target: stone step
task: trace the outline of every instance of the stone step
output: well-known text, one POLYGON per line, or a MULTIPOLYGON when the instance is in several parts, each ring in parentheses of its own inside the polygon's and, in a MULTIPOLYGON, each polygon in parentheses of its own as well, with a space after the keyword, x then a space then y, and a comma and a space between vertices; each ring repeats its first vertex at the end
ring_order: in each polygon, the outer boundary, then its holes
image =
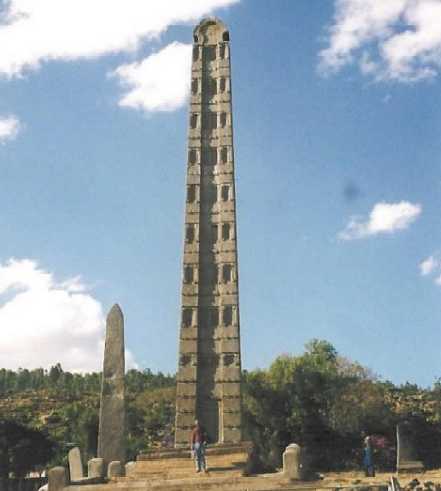
MULTIPOLYGON (((281 479, 279 475, 273 475, 268 478, 260 476, 252 477, 230 476, 213 476, 211 473, 207 474, 202 473, 191 477, 162 480, 141 479, 133 480, 125 478, 119 478, 116 484, 118 491, 126 490, 131 491, 149 490, 156 491, 243 491, 247 490, 252 491, 274 491, 292 489, 285 480, 281 479)), ((311 491, 314 489, 307 485, 298 483, 295 487, 296 491, 311 491)))
MULTIPOLYGON (((148 460, 146 461, 180 458, 190 458, 190 450, 187 448, 159 448, 147 451, 137 456, 137 461, 141 461, 148 460)), ((206 449, 206 455, 226 455, 238 453, 249 453, 252 445, 251 442, 240 442, 242 443, 231 444, 233 443, 225 444, 208 445, 206 449)))
MULTIPOLYGON (((170 462, 140 462, 135 465, 132 472, 136 474, 140 472, 145 472, 166 469, 186 469, 194 467, 194 459, 187 459, 185 460, 170 462)), ((228 459, 216 459, 208 457, 206 460, 208 466, 228 469, 243 468, 246 463, 246 460, 242 458, 228 459)))
MULTIPOLYGON (((167 481, 175 479, 184 479, 193 478, 197 476, 194 459, 191 459, 188 451, 172 451, 166 452, 167 457, 163 458, 158 458, 158 453, 150 453, 151 459, 147 459, 147 454, 143 454, 131 467, 128 473, 127 478, 133 481, 142 479, 152 481, 167 481)), ((225 478, 235 478, 243 475, 248 459, 248 447, 244 446, 230 446, 227 453, 225 446, 219 453, 219 448, 206 453, 206 461, 210 476, 217 476, 225 478)))

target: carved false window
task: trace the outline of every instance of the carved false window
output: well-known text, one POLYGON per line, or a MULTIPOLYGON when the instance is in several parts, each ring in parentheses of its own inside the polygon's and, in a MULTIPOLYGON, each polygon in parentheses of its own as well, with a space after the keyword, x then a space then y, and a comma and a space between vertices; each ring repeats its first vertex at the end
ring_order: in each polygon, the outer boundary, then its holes
POLYGON ((188 156, 190 164, 194 164, 197 163, 198 159, 197 158, 197 150, 195 149, 190 149, 189 152, 189 156, 188 156))
POLYGON ((188 224, 186 227, 186 242, 189 243, 190 243, 194 242, 195 238, 195 228, 193 224, 188 224))
POLYGON ((191 327, 193 324, 193 309, 189 308, 184 308, 182 311, 182 325, 185 327, 191 327))
POLYGON ((228 159, 228 148, 226 147, 222 147, 220 154, 221 160, 222 163, 226 163, 228 159))
POLYGON ((188 265, 184 267, 184 282, 188 284, 191 283, 193 283, 194 279, 194 267, 189 265, 188 265))
POLYGON ((194 203, 196 200, 196 185, 194 184, 189 184, 187 188, 187 202, 190 203, 194 203))
POLYGON ((196 113, 192 113, 190 119, 190 127, 193 129, 197 128, 198 124, 198 114, 196 113))
POLYGON ((225 241, 230 239, 230 228, 231 228, 229 223, 226 223, 222 224, 222 240, 225 241))
POLYGON ((199 83, 197 78, 193 78, 195 79, 192 79, 191 90, 193 95, 196 95, 198 93, 199 83))
POLYGON ((232 365, 235 361, 235 355, 233 354, 224 354, 223 357, 223 364, 224 366, 228 366, 232 365))
POLYGON ((228 185, 222 185, 221 188, 221 200, 224 201, 228 201, 229 199, 230 190, 230 186, 228 185))
POLYGON ((224 264, 222 268, 222 279, 223 283, 228 283, 232 281, 232 266, 229 264, 224 264))
POLYGON ((186 366, 188 366, 191 362, 192 358, 191 355, 187 354, 181 354, 179 363, 181 367, 186 366))
POLYGON ((232 306, 225 306, 223 309, 223 316, 222 314, 223 324, 225 326, 230 326, 232 325, 233 317, 233 311, 232 306))
POLYGON ((223 128, 227 126, 227 113, 223 112, 221 114, 220 112, 219 125, 222 129, 223 128))

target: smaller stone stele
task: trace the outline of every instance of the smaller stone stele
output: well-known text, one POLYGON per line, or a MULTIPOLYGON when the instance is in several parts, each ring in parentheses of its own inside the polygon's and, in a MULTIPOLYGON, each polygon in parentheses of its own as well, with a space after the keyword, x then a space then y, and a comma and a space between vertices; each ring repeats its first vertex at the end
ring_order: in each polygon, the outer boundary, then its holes
POLYGON ((130 477, 134 472, 136 468, 136 462, 132 461, 128 462, 127 462, 125 466, 125 473, 126 477, 130 477))
POLYGON ((302 469, 301 460, 301 447, 294 443, 287 446, 283 454, 283 473, 284 477, 290 480, 300 480, 302 477, 301 473, 302 469))
POLYGON ((424 470, 424 466, 422 462, 418 457, 418 450, 416 447, 416 437, 415 432, 410 422, 405 422, 397 425, 396 429, 397 439, 397 473, 410 472, 421 472, 424 470))
POLYGON ((109 479, 110 479, 123 476, 123 467, 120 461, 113 461, 109 463, 108 468, 108 472, 107 474, 109 479))
POLYGON ((83 472, 83 468, 80 449, 77 447, 73 447, 68 453, 68 457, 70 477, 70 481, 77 481, 82 480, 84 476, 83 472))
POLYGON ((98 456, 104 460, 104 470, 111 461, 125 462, 126 447, 125 436, 125 384, 124 380, 125 370, 124 339, 124 324, 123 313, 118 305, 114 305, 107 316, 106 329, 106 338, 105 343, 99 418, 98 451, 98 456))
POLYGON ((104 477, 104 460, 101 458, 94 458, 89 460, 88 465, 88 477, 91 478, 99 478, 104 477))
POLYGON ((55 467, 49 470, 48 475, 48 491, 60 491, 68 485, 67 471, 64 467, 58 466, 60 467, 55 467))

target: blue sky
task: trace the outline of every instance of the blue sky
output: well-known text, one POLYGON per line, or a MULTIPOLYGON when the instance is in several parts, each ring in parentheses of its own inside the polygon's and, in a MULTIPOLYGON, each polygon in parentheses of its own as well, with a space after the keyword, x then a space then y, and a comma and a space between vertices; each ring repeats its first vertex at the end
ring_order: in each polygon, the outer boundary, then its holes
POLYGON ((364 364, 385 379, 430 385, 440 376, 441 298, 441 138, 441 3, 433 0, 392 0, 385 5, 377 0, 277 0, 170 0, 166 2, 107 0, 74 0, 0 0, 0 57, 0 236, 0 365, 10 368, 48 366, 60 360, 66 369, 87 370, 101 368, 104 315, 116 301, 125 312, 128 364, 169 372, 176 368, 186 168, 187 99, 192 28, 204 15, 219 15, 230 28, 237 192, 242 350, 244 368, 266 367, 280 353, 299 353, 310 338, 328 339, 341 354, 364 364))

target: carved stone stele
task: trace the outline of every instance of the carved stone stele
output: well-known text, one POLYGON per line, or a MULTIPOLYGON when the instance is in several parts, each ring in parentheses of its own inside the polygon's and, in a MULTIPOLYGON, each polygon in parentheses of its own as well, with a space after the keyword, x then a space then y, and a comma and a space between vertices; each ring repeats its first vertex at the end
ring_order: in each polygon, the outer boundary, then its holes
POLYGON ((241 408, 241 367, 235 189, 229 31, 219 19, 206 18, 194 29, 189 117, 186 208, 184 229, 185 233, 183 263, 179 358, 177 386, 175 446, 188 446, 192 425, 197 418, 207 432, 209 443, 236 443, 242 441, 241 408))
POLYGON ((107 317, 106 328, 106 334, 102 380, 99 420, 98 451, 98 456, 104 460, 104 473, 111 461, 125 462, 126 455, 125 424, 126 417, 125 404, 125 385, 124 381, 125 367, 124 344, 124 321, 122 311, 116 303, 110 311, 107 317))

